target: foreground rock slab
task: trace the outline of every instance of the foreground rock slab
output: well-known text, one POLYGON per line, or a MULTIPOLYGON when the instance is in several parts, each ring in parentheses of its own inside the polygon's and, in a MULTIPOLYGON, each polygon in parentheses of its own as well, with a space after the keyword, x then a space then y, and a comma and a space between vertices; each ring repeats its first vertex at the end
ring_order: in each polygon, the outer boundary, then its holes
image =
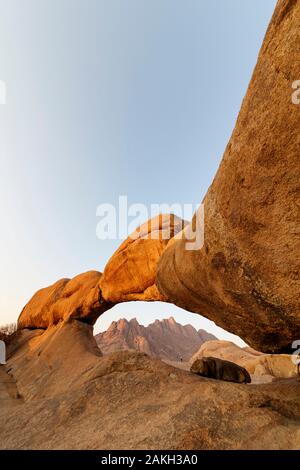
POLYGON ((204 378, 176 369, 146 355, 128 351, 102 356, 93 338, 91 326, 75 320, 42 330, 20 330, 15 344, 10 346, 7 370, 17 387, 19 398, 8 407, 0 401, 0 449, 7 449, 178 449, 296 449, 300 448, 300 383, 296 378, 265 385, 249 385, 228 383, 204 378))

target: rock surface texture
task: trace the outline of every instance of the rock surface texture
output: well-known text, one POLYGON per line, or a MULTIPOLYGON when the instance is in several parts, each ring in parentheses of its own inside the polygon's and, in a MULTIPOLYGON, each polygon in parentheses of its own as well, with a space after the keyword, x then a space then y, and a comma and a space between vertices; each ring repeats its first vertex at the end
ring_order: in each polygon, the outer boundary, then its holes
POLYGON ((251 385, 228 383, 204 378, 172 367, 158 360, 137 352, 125 351, 102 357, 92 335, 92 327, 77 320, 52 326, 45 330, 22 330, 8 352, 8 361, 5 371, 0 367, 0 387, 4 392, 0 399, 0 449, 147 449, 300 449, 300 407, 299 380, 290 379, 265 385, 251 385))
POLYGON ((140 325, 136 319, 129 320, 123 319, 112 323, 107 331, 97 334, 95 338, 98 345, 103 354, 108 354, 116 351, 133 349, 161 359, 176 362, 181 361, 185 362, 189 360, 193 354, 197 352, 202 344, 206 341, 216 339, 214 336, 204 330, 197 331, 192 325, 184 325, 178 324, 172 316, 170 319, 158 320, 147 326, 140 325))
POLYGON ((254 348, 264 352, 289 352, 293 341, 300 338, 300 193, 299 176, 300 168, 299 149, 300 107, 292 103, 293 81, 299 80, 300 58, 299 52, 300 36, 300 2, 296 0, 279 0, 265 38, 253 76, 233 133, 216 176, 204 200, 205 216, 205 243, 202 249, 195 251, 186 251, 184 240, 174 241, 162 255, 158 268, 157 284, 160 291, 167 300, 191 311, 199 313, 214 321, 220 326, 238 335, 254 348))

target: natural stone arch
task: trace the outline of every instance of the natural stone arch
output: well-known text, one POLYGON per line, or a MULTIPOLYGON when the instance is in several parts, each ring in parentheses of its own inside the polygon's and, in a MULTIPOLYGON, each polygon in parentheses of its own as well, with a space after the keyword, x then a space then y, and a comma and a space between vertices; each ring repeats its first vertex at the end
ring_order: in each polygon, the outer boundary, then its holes
MULTIPOLYGON (((101 313, 116 303, 132 300, 164 300, 213 320, 217 325, 239 336, 255 349, 276 353, 289 351, 294 340, 300 337, 300 274, 299 153, 300 108, 292 102, 293 82, 299 78, 300 2, 293 0, 279 0, 261 50, 258 62, 233 133, 216 176, 204 200, 205 212, 205 242, 203 247, 194 251, 186 250, 186 241, 177 235, 178 224, 175 218, 170 223, 173 230, 168 239, 149 240, 149 222, 141 228, 138 238, 126 240, 112 257, 102 274, 93 271, 69 280, 63 280, 37 293, 22 311, 18 324, 18 328, 45 328, 54 323, 76 319, 93 324, 101 313)), ((161 216, 156 220, 155 231, 162 235, 166 216, 161 216)))

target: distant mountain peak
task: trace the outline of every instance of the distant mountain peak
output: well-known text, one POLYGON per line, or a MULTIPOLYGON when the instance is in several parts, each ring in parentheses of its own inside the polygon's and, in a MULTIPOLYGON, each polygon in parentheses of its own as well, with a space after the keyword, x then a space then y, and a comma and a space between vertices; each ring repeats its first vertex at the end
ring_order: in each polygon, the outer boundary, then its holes
POLYGON ((123 318, 118 321, 114 321, 106 331, 95 336, 97 343, 103 354, 108 354, 119 350, 134 349, 145 353, 151 356, 171 361, 188 361, 193 354, 200 348, 205 341, 213 340, 217 338, 204 330, 197 331, 192 325, 180 325, 172 315, 171 317, 161 320, 157 319, 152 323, 147 326, 140 325, 136 318, 133 318, 129 321, 123 318))
POLYGON ((173 324, 177 324, 177 323, 174 318, 173 316, 172 316, 168 318, 168 322, 173 324))

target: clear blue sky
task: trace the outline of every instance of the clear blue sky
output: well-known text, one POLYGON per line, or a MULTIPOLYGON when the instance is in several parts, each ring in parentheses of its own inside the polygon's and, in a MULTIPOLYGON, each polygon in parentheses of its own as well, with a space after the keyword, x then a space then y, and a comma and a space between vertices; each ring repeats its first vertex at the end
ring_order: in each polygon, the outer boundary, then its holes
MULTIPOLYGON (((119 241, 99 241, 96 236, 96 208, 101 202, 116 203, 120 195, 127 195, 130 203, 199 203, 213 178, 232 130, 255 63, 260 46, 275 5, 274 0, 0 0, 0 79, 5 80, 7 88, 7 104, 0 106, 0 194, 1 216, 0 273, 0 323, 15 321, 22 307, 36 290, 62 277, 70 277, 90 269, 102 270, 106 262, 118 245, 119 241)), ((117 308, 98 322, 97 328, 105 328, 110 321, 121 316, 136 317, 143 323, 173 315, 180 321, 215 329, 208 321, 166 305, 131 304, 117 308)))

